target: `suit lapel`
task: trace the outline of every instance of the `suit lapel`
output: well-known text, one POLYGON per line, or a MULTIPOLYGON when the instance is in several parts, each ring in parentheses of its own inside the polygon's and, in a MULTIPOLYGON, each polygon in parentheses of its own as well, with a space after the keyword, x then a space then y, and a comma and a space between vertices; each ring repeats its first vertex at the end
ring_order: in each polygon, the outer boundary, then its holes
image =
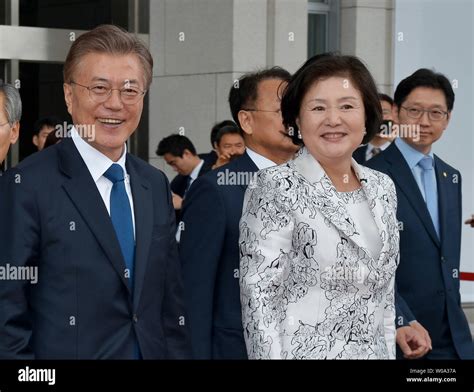
POLYGON ((128 173, 130 177, 131 187, 134 203, 134 210, 136 234, 136 243, 134 280, 134 296, 133 298, 134 307, 135 309, 138 305, 145 277, 153 229, 153 215, 154 217, 152 192, 150 183, 144 178, 140 177, 137 169, 132 157, 128 154, 126 164, 128 173))
POLYGON ((58 146, 59 156, 59 163, 60 169, 68 178, 63 184, 64 189, 90 229, 125 286, 130 294, 130 288, 124 276, 125 268, 125 264, 112 222, 106 208, 90 173, 71 139, 67 139, 58 146))
POLYGON ((448 227, 448 221, 449 219, 447 206, 453 206, 458 205, 458 201, 452 199, 452 192, 450 192, 450 187, 452 178, 452 174, 449 169, 445 167, 444 163, 435 155, 435 169, 437 181, 438 201, 439 212, 440 226, 440 233, 442 246, 444 241, 442 241, 448 237, 445 233, 448 227))
POLYGON ((385 151, 384 158, 391 163, 389 170, 390 176, 407 198, 414 211, 419 217, 435 244, 440 246, 440 242, 437 235, 429 213, 428 209, 420 191, 417 183, 405 159, 394 143, 392 143, 385 151))

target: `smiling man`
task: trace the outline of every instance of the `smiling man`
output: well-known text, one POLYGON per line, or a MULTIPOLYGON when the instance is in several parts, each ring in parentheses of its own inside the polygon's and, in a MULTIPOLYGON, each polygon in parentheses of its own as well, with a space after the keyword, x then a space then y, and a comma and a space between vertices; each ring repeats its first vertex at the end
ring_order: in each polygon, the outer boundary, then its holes
MULTIPOLYGON (((451 119, 455 96, 449 80, 443 75, 427 69, 420 69, 400 82, 395 91, 394 100, 399 124, 404 125, 408 131, 377 156, 367 162, 367 166, 388 174, 395 183, 398 201, 397 216, 400 223, 400 263, 397 270, 396 281, 398 291, 397 302, 397 323, 399 330, 408 324, 424 336, 433 349, 425 355, 429 359, 474 359, 473 345, 469 327, 461 306, 459 274, 462 215, 461 174, 434 154, 431 146, 441 138, 451 119)), ((397 330, 397 341, 401 338, 397 330)))
POLYGON ((239 224, 245 191, 249 181, 258 170, 287 161, 293 156, 297 149, 289 137, 282 122, 280 106, 282 92, 291 76, 287 71, 278 67, 268 69, 243 75, 231 88, 229 94, 230 109, 234 120, 242 132, 246 147, 244 154, 229 163, 198 178, 190 189, 183 203, 182 231, 180 246, 180 256, 183 267, 183 276, 186 289, 185 293, 191 331, 194 359, 246 359, 247 355, 242 326, 239 283, 239 224))
POLYGON ((4 281, 0 288, 0 357, 24 359, 141 359, 184 358, 188 357, 188 336, 185 326, 180 268, 174 236, 175 225, 170 188, 164 174, 146 163, 127 153, 126 141, 136 130, 142 113, 144 96, 151 82, 153 61, 146 47, 134 36, 115 26, 104 25, 82 35, 73 43, 64 66, 64 91, 66 104, 74 124, 71 137, 23 161, 9 177, 6 194, 11 204, 9 216, 2 224, 10 228, 7 240, 9 261, 15 267, 38 268, 38 284, 26 281, 4 281))

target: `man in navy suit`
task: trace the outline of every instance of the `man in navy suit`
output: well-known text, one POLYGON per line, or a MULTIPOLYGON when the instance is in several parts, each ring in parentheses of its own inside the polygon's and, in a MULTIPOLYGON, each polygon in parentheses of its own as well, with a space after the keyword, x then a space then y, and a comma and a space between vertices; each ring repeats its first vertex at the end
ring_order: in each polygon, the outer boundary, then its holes
POLYGON ((458 171, 433 154, 431 145, 441 137, 449 122, 454 103, 454 93, 449 81, 445 76, 427 69, 420 69, 399 83, 394 98, 399 123, 404 133, 382 153, 368 162, 367 166, 388 174, 396 185, 398 201, 397 217, 400 223, 400 263, 396 274, 397 292, 397 325, 409 324, 431 340, 432 350, 427 353, 426 359, 474 359, 472 339, 467 321, 461 306, 459 273, 462 215, 461 186, 461 175, 458 171))
POLYGON ((229 96, 230 107, 234 120, 242 130, 247 148, 246 152, 239 158, 197 179, 184 201, 180 250, 185 286, 186 303, 189 315, 194 358, 203 359, 246 359, 247 356, 242 326, 239 284, 239 224, 245 190, 254 173, 260 169, 285 162, 293 156, 296 148, 288 136, 282 123, 280 104, 281 92, 290 76, 288 72, 280 68, 276 67, 271 69, 243 76, 231 89, 229 96))
POLYGON ((172 134, 160 140, 156 152, 157 156, 162 157, 171 168, 179 174, 172 180, 170 185, 173 198, 173 204, 176 215, 176 221, 179 222, 181 216, 182 202, 191 185, 197 177, 201 176, 211 170, 211 166, 198 156, 195 148, 190 139, 183 135, 176 134, 172 134))
MULTIPOLYGON (((388 138, 386 133, 390 131, 390 129, 384 129, 381 127, 379 134, 375 135, 370 142, 356 149, 353 154, 353 158, 360 164, 365 165, 366 160, 367 161, 386 149, 390 144, 392 140, 388 138)), ((386 94, 380 93, 379 98, 382 109, 383 120, 383 125, 388 128, 393 124, 393 113, 392 115, 393 102, 392 98, 386 94)))
POLYGON ((0 284, 0 359, 136 359, 187 358, 191 354, 184 310, 182 282, 175 235, 175 226, 170 187, 163 173, 128 153, 125 142, 138 126, 143 107, 143 97, 151 82, 153 61, 146 47, 134 36, 115 26, 103 25, 79 37, 72 45, 64 66, 64 90, 66 103, 74 124, 70 138, 26 159, 8 173, 6 194, 9 206, 8 218, 3 222, 9 234, 1 247, 7 246, 7 258, 2 261, 4 270, 22 272, 22 276, 9 274, 10 278, 0 284))

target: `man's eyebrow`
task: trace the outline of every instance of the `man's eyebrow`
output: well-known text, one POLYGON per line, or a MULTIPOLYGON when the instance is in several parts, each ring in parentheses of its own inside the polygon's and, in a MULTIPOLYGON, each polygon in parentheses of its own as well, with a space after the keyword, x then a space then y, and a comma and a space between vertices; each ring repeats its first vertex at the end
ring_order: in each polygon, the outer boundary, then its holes
MULTIPOLYGON (((138 84, 138 81, 135 79, 127 79, 123 81, 123 85, 130 84, 138 84)), ((91 79, 93 80, 91 81, 98 81, 103 82, 110 83, 110 80, 107 79, 102 77, 95 77, 91 79)))
MULTIPOLYGON (((428 104, 427 106, 430 108, 439 108, 444 110, 445 109, 445 105, 436 103, 432 103, 434 104, 428 104)), ((412 105, 420 106, 424 107, 424 104, 420 102, 416 101, 412 102, 407 104, 412 105)))

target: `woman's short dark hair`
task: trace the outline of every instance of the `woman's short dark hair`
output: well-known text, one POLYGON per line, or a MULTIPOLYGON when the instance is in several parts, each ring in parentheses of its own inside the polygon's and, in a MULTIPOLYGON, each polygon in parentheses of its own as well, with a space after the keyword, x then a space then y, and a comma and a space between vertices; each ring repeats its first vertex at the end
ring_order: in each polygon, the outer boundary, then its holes
POLYGON ((288 130, 293 130, 288 134, 296 145, 304 145, 303 141, 298 138, 298 127, 295 120, 298 118, 303 98, 312 85, 319 80, 331 77, 346 77, 351 81, 362 96, 366 118, 365 122, 366 132, 362 142, 363 144, 367 143, 379 132, 382 121, 382 110, 375 81, 365 65, 357 57, 332 53, 324 53, 311 58, 293 75, 284 91, 281 106, 283 122, 288 130))

